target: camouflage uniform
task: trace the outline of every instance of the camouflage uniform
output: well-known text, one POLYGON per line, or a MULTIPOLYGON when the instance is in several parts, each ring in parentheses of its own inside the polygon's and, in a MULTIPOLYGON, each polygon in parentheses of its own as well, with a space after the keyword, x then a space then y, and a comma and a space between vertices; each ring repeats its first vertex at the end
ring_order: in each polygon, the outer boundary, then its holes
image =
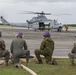
POLYGON ((68 26, 66 24, 65 27, 66 31, 68 31, 68 26))
POLYGON ((38 61, 41 61, 42 62, 40 55, 44 55, 45 59, 46 59, 46 63, 48 63, 52 60, 52 56, 54 48, 54 41, 49 37, 45 37, 47 38, 43 38, 45 39, 41 42, 40 49, 36 49, 35 52, 36 58, 37 56, 38 61))
POLYGON ((74 59, 75 57, 76 59, 76 43, 74 43, 74 46, 72 50, 71 49, 71 53, 68 54, 70 60, 73 66, 74 64, 75 66, 74 59))
POLYGON ((11 43, 10 49, 13 56, 14 62, 14 64, 18 64, 19 62, 20 57, 24 56, 25 55, 26 55, 26 59, 28 64, 30 53, 29 49, 28 51, 27 49, 27 45, 25 40, 21 38, 18 37, 14 39, 11 43))
POLYGON ((6 67, 8 64, 10 56, 10 52, 7 50, 5 50, 6 46, 5 48, 5 43, 0 37, 0 57, 5 57, 6 67))

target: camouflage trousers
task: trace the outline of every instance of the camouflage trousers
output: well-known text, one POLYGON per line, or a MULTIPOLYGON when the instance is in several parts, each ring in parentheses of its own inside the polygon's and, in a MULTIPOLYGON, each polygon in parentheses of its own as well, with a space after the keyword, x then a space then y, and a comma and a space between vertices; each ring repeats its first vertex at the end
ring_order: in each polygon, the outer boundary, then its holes
POLYGON ((0 57, 4 57, 5 58, 6 66, 8 65, 9 60, 10 56, 10 52, 7 50, 1 50, 0 53, 0 57))
POLYGON ((70 61, 74 63, 74 59, 76 58, 76 54, 74 53, 70 53, 68 54, 70 61))
POLYGON ((52 59, 52 57, 53 51, 51 51, 45 50, 47 51, 43 50, 37 49, 34 51, 36 57, 38 61, 41 60, 42 60, 40 56, 41 55, 43 55, 45 57, 46 61, 46 63, 49 63, 52 59))

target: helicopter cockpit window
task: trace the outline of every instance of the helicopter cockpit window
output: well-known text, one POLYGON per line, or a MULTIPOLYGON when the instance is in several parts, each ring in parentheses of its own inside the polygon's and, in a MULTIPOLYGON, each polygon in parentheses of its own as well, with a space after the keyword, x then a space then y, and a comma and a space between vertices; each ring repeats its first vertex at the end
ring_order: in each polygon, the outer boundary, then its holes
POLYGON ((36 20, 38 18, 34 17, 33 16, 32 20, 36 20))

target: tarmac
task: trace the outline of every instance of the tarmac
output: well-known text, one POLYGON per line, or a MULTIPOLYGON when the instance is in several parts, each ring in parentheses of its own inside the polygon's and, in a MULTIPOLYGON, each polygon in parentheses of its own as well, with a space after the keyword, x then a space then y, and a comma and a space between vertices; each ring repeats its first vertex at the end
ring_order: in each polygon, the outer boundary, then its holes
MULTIPOLYGON (((31 55, 35 56, 34 55, 34 50, 40 47, 40 44, 43 39, 43 33, 46 31, 38 31, 40 30, 34 31, 33 29, 29 29, 29 30, 25 28, 14 28, 10 27, 12 28, 0 28, 0 32, 1 30, 3 35, 2 37, 5 41, 6 45, 6 49, 9 50, 10 50, 10 46, 11 42, 15 37, 16 33, 20 31, 23 32, 24 36, 24 38, 26 41, 28 46, 28 50, 30 50, 31 55)), ((68 58, 68 53, 71 52, 72 48, 73 48, 73 44, 74 44, 76 40, 75 36, 76 34, 76 30, 71 30, 73 29, 70 30, 66 32, 64 30, 61 32, 52 32, 50 31, 52 39, 54 40, 55 44, 55 48, 53 53, 53 57, 57 57, 61 58, 62 57, 63 58, 65 58, 63 57, 68 58)))

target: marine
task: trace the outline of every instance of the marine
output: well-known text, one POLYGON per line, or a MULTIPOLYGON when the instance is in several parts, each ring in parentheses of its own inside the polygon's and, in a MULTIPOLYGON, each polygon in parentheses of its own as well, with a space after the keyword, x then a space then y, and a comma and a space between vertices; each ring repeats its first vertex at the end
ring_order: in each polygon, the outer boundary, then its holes
POLYGON ((74 66, 75 64, 74 60, 76 57, 76 43, 74 43, 74 45, 71 51, 72 52, 68 54, 69 58, 71 62, 71 65, 74 66))
POLYGON ((26 41, 23 39, 23 33, 22 32, 18 32, 15 39, 12 40, 10 47, 10 51, 12 55, 13 59, 13 64, 14 62, 15 67, 20 67, 18 66, 19 64, 19 59, 23 56, 25 55, 26 57, 26 62, 28 65, 30 55, 30 51, 28 49, 26 41))
POLYGON ((4 57, 5 58, 6 66, 8 66, 10 56, 10 52, 7 50, 6 49, 5 41, 1 38, 2 36, 2 32, 0 30, 0 57, 4 57))
POLYGON ((43 64, 43 62, 40 56, 41 55, 43 55, 44 56, 46 60, 46 64, 52 64, 52 57, 54 49, 54 42, 50 36, 51 36, 49 31, 46 31, 43 36, 44 38, 42 42, 41 43, 40 48, 35 50, 34 52, 36 57, 38 61, 37 60, 37 64, 43 64))

